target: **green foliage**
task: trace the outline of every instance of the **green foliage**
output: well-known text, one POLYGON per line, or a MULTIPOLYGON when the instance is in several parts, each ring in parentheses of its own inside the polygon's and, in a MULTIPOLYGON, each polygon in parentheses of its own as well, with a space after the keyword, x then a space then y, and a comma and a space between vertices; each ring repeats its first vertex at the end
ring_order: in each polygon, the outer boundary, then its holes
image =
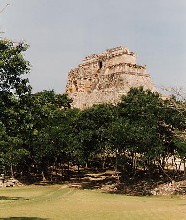
POLYGON ((32 126, 30 132, 30 141, 31 153, 33 161, 32 162, 36 165, 42 170, 47 170, 48 164, 59 162, 66 161, 71 151, 69 146, 72 146, 71 142, 72 131, 71 124, 73 119, 76 115, 77 110, 73 110, 69 109, 71 101, 66 94, 61 95, 57 94, 53 91, 54 90, 50 91, 45 90, 32 95, 32 104, 31 108, 32 122, 32 126))
MULTIPOLYGON (((34 172, 32 168, 43 173, 51 167, 64 166, 71 163, 72 164, 83 165, 96 159, 105 162, 107 155, 114 160, 116 165, 125 168, 126 165, 133 168, 137 166, 136 159, 145 166, 156 164, 161 162, 163 167, 165 159, 171 155, 176 155, 182 158, 186 158, 185 137, 185 117, 186 111, 184 101, 175 99, 175 97, 171 97, 165 100, 158 94, 142 88, 132 88, 127 95, 123 96, 120 103, 115 106, 110 104, 96 105, 86 110, 71 109, 71 104, 72 100, 68 98, 67 94, 56 94, 53 90, 49 91, 45 90, 31 95, 31 88, 25 75, 30 71, 30 63, 24 59, 24 53, 28 47, 24 42, 16 43, 6 40, 0 40, 0 163, 1 169, 11 169, 12 173, 17 170, 27 170, 34 172)), ((113 161, 109 164, 113 165, 113 161)))
MULTIPOLYGON (((169 99, 163 100, 158 93, 154 93, 148 90, 143 90, 143 88, 135 89, 131 89, 127 95, 122 97, 121 101, 116 108, 117 108, 117 116, 108 128, 108 142, 112 148, 114 152, 119 152, 120 156, 123 155, 122 157, 128 157, 128 159, 133 160, 133 156, 137 154, 145 164, 147 160, 149 164, 154 161, 160 161, 161 159, 163 166, 165 158, 175 154, 177 150, 175 139, 175 133, 178 129, 181 133, 185 128, 185 117, 183 113, 173 106, 173 100, 169 99)), ((132 167, 134 165, 131 163, 132 167)))
POLYGON ((81 111, 75 123, 76 123, 75 128, 76 128, 75 132, 78 139, 79 148, 81 149, 81 160, 83 160, 86 162, 92 157, 93 157, 98 154, 103 153, 106 151, 107 136, 107 130, 110 125, 111 122, 114 118, 114 107, 111 105, 101 104, 103 105, 96 105, 91 108, 81 111))
POLYGON ((1 151, 0 154, 0 158, 1 162, 8 166, 11 165, 17 165, 22 159, 23 152, 26 151, 23 146, 24 144, 24 140, 28 138, 26 134, 29 118, 30 117, 29 110, 29 100, 31 89, 30 85, 28 83, 28 79, 24 76, 30 71, 30 66, 29 62, 24 59, 23 52, 29 47, 23 42, 18 43, 14 43, 8 40, 0 40, 0 123, 0 138, 0 147, 1 151))
POLYGON ((14 93, 15 94, 19 96, 23 94, 27 93, 30 91, 30 87, 27 85, 28 81, 28 79, 24 78, 21 76, 29 72, 30 68, 29 62, 25 60, 23 56, 23 52, 29 47, 24 42, 16 43, 13 42, 8 40, 0 40, 0 92, 14 93))

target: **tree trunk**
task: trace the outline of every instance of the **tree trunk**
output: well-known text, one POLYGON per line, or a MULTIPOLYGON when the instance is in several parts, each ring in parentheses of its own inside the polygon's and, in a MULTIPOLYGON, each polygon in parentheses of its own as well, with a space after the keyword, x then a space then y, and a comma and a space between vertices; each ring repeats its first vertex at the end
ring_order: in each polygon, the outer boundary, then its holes
POLYGON ((63 180, 64 172, 63 164, 60 165, 61 169, 61 176, 63 180))
POLYGON ((105 169, 105 165, 106 161, 105 154, 103 158, 102 169, 104 170, 105 169))
POLYGON ((86 161, 85 166, 86 170, 88 167, 88 163, 86 161))
POLYGON ((46 181, 46 180, 43 170, 41 174, 42 176, 42 181, 46 181))
POLYGON ((103 171, 105 168, 105 161, 103 161, 102 166, 103 171))
POLYGON ((116 149, 116 155, 115 168, 115 172, 117 175, 118 169, 118 149, 116 149))
POLYGON ((118 155, 119 151, 117 147, 116 152, 116 156, 115 169, 115 175, 116 175, 118 180, 119 180, 118 169, 118 157, 119 153, 118 155))
POLYGON ((10 166, 11 173, 11 177, 14 177, 14 174, 12 162, 10 166))
POLYGON ((70 162, 68 160, 68 171, 67 169, 68 175, 68 179, 70 179, 70 162))
POLYGON ((133 166, 134 174, 136 174, 137 162, 136 152, 135 154, 134 152, 133 162, 133 166))

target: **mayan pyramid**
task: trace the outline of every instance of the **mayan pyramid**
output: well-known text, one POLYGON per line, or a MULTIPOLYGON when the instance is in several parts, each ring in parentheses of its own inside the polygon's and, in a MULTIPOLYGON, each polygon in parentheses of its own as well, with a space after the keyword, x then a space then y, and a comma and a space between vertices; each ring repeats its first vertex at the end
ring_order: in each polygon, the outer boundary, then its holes
POLYGON ((95 54, 85 57, 82 63, 76 68, 71 70, 68 74, 68 79, 66 87, 66 92, 73 101, 73 107, 82 109, 90 107, 94 104, 106 103, 110 103, 115 104, 119 102, 121 95, 125 94, 129 91, 131 87, 138 87, 142 86, 146 89, 149 89, 154 92, 156 90, 152 82, 150 75, 147 73, 146 66, 137 65, 136 60, 136 53, 129 51, 129 49, 121 47, 117 47, 115 48, 109 49, 104 52, 100 54, 95 54))

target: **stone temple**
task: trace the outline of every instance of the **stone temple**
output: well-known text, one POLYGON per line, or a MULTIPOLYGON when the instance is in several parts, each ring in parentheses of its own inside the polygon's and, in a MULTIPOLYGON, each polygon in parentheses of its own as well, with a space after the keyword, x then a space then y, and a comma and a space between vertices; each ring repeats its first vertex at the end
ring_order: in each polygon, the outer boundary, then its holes
POLYGON ((73 101, 72 106, 78 108, 82 109, 90 107, 94 104, 109 103, 115 104, 119 102, 122 95, 126 95, 130 88, 143 86, 145 89, 149 89, 154 92, 156 90, 153 84, 150 76, 147 72, 146 66, 137 65, 136 60, 136 53, 129 51, 129 49, 121 47, 117 47, 115 48, 109 49, 104 52, 100 54, 95 54, 85 57, 82 63, 76 68, 71 70, 68 74, 68 79, 66 87, 66 92, 73 101))

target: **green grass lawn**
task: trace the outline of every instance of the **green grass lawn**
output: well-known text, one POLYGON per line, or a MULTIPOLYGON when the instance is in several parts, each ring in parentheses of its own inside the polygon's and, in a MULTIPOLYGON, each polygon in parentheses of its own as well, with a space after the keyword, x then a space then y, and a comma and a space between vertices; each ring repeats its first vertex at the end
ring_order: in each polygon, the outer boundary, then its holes
POLYGON ((8 188, 0 189, 0 219, 14 220, 21 219, 28 220, 61 219, 59 220, 68 219, 76 219, 74 220, 83 219, 100 219, 100 220, 104 219, 111 220, 115 219, 130 220, 153 220, 186 219, 186 198, 176 197, 172 198, 168 197, 139 197, 105 193, 94 190, 81 190, 70 188, 65 188, 60 185, 55 185, 51 186, 28 186, 16 188, 8 188))

